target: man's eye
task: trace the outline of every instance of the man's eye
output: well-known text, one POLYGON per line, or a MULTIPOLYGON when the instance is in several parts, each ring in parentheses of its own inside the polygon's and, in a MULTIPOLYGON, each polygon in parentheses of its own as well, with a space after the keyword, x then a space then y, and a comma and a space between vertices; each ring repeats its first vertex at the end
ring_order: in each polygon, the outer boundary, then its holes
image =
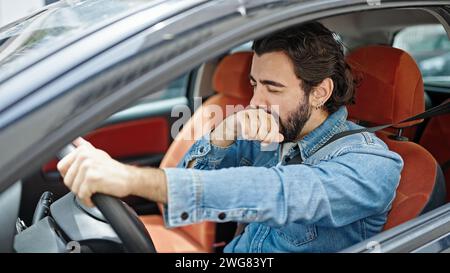
POLYGON ((278 93, 281 91, 279 90, 269 89, 267 90, 271 93, 278 93))

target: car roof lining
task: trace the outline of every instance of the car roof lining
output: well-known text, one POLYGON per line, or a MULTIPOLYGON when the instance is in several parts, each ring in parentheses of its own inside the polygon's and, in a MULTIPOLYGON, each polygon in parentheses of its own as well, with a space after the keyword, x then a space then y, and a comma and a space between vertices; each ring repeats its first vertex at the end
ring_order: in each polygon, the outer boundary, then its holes
MULTIPOLYGON (((342 38, 349 51, 360 46, 372 44, 380 44, 391 45, 393 38, 397 32, 409 26, 429 24, 442 24, 430 11, 423 8, 402 8, 400 9, 391 9, 373 10, 357 12, 335 16, 319 20, 327 27, 339 34, 342 38)), ((448 24, 443 27, 448 31, 448 24)))

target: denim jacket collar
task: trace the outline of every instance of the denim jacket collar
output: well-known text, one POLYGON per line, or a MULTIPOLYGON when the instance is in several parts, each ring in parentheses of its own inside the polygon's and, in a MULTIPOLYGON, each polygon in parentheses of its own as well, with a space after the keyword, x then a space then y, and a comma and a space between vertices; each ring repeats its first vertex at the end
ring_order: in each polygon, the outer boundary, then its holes
POLYGON ((347 110, 345 106, 341 106, 336 112, 332 114, 318 127, 308 134, 303 138, 297 142, 300 149, 300 154, 303 160, 307 159, 319 149, 323 145, 334 135, 343 131, 347 129, 346 123, 347 115, 347 110))

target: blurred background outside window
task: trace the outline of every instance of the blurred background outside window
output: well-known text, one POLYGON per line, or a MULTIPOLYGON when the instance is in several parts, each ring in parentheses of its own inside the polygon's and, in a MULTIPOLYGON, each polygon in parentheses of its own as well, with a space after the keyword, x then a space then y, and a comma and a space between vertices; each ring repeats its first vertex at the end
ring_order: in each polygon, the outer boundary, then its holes
POLYGON ((393 42, 393 46, 404 50, 411 54, 418 64, 423 76, 425 85, 427 84, 450 86, 450 41, 445 30, 442 25, 435 24, 437 25, 424 25, 409 27, 402 30, 396 35, 393 42))
POLYGON ((25 16, 29 15, 40 8, 46 5, 58 1, 56 0, 0 0, 0 27, 10 23, 25 16))

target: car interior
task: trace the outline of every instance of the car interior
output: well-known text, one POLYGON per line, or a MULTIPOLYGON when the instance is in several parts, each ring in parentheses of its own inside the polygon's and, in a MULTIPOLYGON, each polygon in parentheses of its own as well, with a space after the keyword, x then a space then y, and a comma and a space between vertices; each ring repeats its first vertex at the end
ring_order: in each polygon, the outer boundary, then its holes
MULTIPOLYGON (((113 157, 123 162, 144 166, 175 167, 193 143, 195 139, 212 128, 207 126, 200 132, 193 131, 193 124, 212 119, 212 125, 218 124, 222 117, 211 116, 207 108, 213 105, 224 109, 226 105, 248 105, 253 92, 248 79, 252 58, 251 41, 207 62, 170 83, 166 88, 141 100, 134 105, 118 113, 84 137, 95 146, 107 152, 113 157), (194 113, 174 140, 171 135, 171 127, 178 118, 171 115, 172 102, 185 102, 194 113), (202 97, 203 105, 195 105, 194 97, 202 97)), ((437 26, 450 33, 450 27, 425 10, 418 9, 388 9, 345 14, 319 20, 326 26, 335 32, 344 45, 347 59, 358 82, 355 103, 348 107, 349 119, 365 126, 373 126, 398 122, 450 100, 450 76, 445 84, 428 81, 414 53, 394 46, 397 36, 405 29, 418 26, 437 26)), ((424 120, 402 123, 377 133, 390 149, 400 154, 405 163, 396 197, 384 229, 390 229, 444 204, 450 201, 450 164, 450 114, 424 120)), ((152 237, 157 252, 222 252, 224 245, 233 239, 237 223, 220 223, 206 222, 170 229, 166 228, 161 213, 163 206, 137 197, 129 197, 122 199, 134 209, 152 237)), ((52 199, 57 200, 68 192, 56 171, 56 159, 22 180, 22 192, 19 215, 25 226, 30 226, 34 221, 35 210, 44 192, 52 192, 52 199)), ((442 55, 434 55, 430 58, 438 58, 442 55)))

